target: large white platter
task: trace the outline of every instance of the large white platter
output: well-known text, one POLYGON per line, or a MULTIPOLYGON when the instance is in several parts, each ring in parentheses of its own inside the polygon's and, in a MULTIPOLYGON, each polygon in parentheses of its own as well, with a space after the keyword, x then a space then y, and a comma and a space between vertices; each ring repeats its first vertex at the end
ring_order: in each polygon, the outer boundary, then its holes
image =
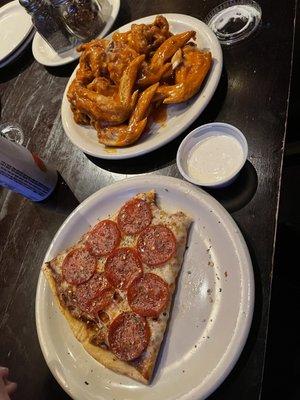
MULTIPOLYGON (((112 159, 122 159, 134 157, 148 153, 164 145, 180 135, 183 131, 189 127, 205 108, 214 94, 220 78, 222 69, 222 51, 219 42, 214 34, 207 25, 195 18, 190 16, 179 14, 164 14, 170 24, 170 30, 174 33, 178 33, 189 30, 196 30, 196 42, 199 48, 211 50, 213 60, 213 64, 209 74, 200 92, 187 102, 177 105, 168 106, 168 115, 166 123, 161 125, 155 124, 144 134, 138 142, 128 147, 116 149, 113 151, 98 143, 96 131, 91 127, 85 127, 75 123, 66 95, 69 86, 76 74, 76 68, 71 76, 63 96, 61 112, 63 127, 70 140, 79 148, 86 153, 99 158, 112 159)), ((129 23, 121 27, 118 31, 123 32, 130 29, 132 23, 152 23, 156 15, 152 15, 129 23)))
POLYGON ((99 217, 104 218, 119 208, 121 204, 136 193, 154 188, 157 192, 159 204, 169 211, 182 210, 192 217, 194 221, 189 234, 188 248, 179 280, 168 331, 158 362, 156 373, 150 386, 145 386, 111 371, 96 362, 82 347, 74 337, 65 320, 58 310, 44 276, 40 274, 36 296, 36 321, 39 340, 46 361, 54 376, 67 393, 75 400, 128 400, 199 400, 205 398, 220 385, 233 367, 243 349, 251 324, 254 299, 254 285, 252 265, 246 244, 236 224, 224 208, 213 198, 205 192, 183 181, 169 177, 141 176, 115 183, 98 191, 83 202, 65 221, 54 238, 45 257, 46 262, 62 250, 79 239, 99 217))
MULTIPOLYGON (((32 48, 33 56, 39 63, 43 65, 52 67, 64 65, 74 61, 79 58, 79 54, 75 48, 60 54, 56 53, 47 43, 37 31, 33 39, 32 48)), ((100 32, 99 38, 104 37, 109 31, 116 19, 120 8, 120 0, 101 0, 103 16, 106 22, 101 33, 100 32)))

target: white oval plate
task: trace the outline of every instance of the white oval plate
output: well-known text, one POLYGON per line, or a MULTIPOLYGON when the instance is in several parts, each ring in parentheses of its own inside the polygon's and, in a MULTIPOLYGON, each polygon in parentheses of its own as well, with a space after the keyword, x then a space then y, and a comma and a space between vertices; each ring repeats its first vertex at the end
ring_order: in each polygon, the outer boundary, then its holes
MULTIPOLYGON (((153 124, 148 132, 144 134, 138 142, 128 147, 111 150, 98 142, 96 131, 91 127, 82 126, 75 123, 66 94, 70 84, 75 77, 76 69, 71 76, 63 96, 61 113, 63 126, 66 133, 71 141, 84 152, 95 157, 107 159, 122 159, 134 157, 142 155, 152 151, 160 147, 169 142, 181 134, 198 117, 208 104, 216 89, 222 72, 222 50, 216 37, 207 25, 196 18, 180 14, 164 14, 170 24, 170 30, 174 33, 178 33, 189 30, 196 30, 196 42, 199 48, 206 48, 211 51, 213 59, 213 64, 207 79, 199 93, 195 95, 192 99, 182 104, 174 105, 168 107, 168 115, 166 123, 162 125, 153 124)), ((130 29, 132 23, 152 23, 156 15, 152 15, 129 23, 120 28, 118 31, 123 32, 130 29)))
POLYGON ((19 4, 18 0, 16 0, 11 2, 0 8, 0 64, 7 57, 11 55, 20 45, 26 38, 29 34, 33 27, 31 20, 31 17, 27 13, 23 7, 19 4))
MULTIPOLYGON (((34 58, 41 64, 47 66, 59 66, 67 64, 79 58, 79 54, 76 50, 76 48, 69 50, 66 52, 59 54, 54 51, 41 36, 37 31, 33 40, 32 46, 32 50, 34 58)), ((106 0, 106 2, 101 1, 105 6, 104 13, 104 18, 107 22, 102 31, 98 38, 104 37, 110 29, 114 22, 118 14, 120 6, 120 0, 106 0)))
POLYGON ((236 224, 224 208, 213 198, 205 192, 188 183, 175 178, 160 176, 142 176, 120 181, 95 193, 78 206, 63 224, 55 236, 46 254, 44 261, 49 261, 61 251, 79 239, 99 217, 104 218, 116 210, 128 199, 139 192, 156 189, 159 204, 168 211, 182 210, 193 218, 193 224, 189 234, 188 247, 179 279, 168 331, 162 348, 153 382, 148 386, 136 382, 127 377, 116 374, 95 361, 83 348, 73 335, 66 321, 58 310, 45 278, 41 272, 38 283, 36 297, 36 325, 41 348, 49 368, 64 390, 75 400, 125 400, 197 400, 205 398, 220 385, 233 367, 239 356, 244 345, 251 325, 254 297, 254 285, 252 265, 246 244, 236 224))
POLYGON ((4 59, 5 60, 0 61, 0 68, 2 68, 17 59, 30 43, 34 37, 35 31, 36 30, 32 29, 29 34, 26 38, 14 52, 4 59))

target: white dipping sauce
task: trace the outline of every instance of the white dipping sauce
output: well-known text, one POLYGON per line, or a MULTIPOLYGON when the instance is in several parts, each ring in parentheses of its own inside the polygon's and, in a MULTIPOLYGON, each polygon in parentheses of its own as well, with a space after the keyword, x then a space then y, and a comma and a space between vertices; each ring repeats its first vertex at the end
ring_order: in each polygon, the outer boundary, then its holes
POLYGON ((233 175, 241 166, 243 162, 243 150, 241 145, 238 140, 231 136, 223 135, 214 135, 216 136, 211 136, 201 141, 191 149, 187 162, 188 175, 202 183, 210 184, 219 182, 233 175))

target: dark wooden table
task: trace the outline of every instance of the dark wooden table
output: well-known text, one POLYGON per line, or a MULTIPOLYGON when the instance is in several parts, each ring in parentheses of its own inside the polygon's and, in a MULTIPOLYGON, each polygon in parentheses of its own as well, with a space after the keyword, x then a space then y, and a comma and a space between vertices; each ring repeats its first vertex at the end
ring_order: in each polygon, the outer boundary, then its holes
MULTIPOLYGON (((217 92, 206 110, 193 126, 212 121, 221 121, 234 124, 245 133, 249 146, 249 160, 237 182, 226 190, 220 190, 212 193, 229 211, 240 227, 249 246, 254 267, 256 286, 256 299, 253 325, 245 348, 234 370, 210 399, 246 399, 252 400, 259 399, 261 392, 268 321, 279 194, 289 94, 295 10, 295 1, 262 0, 263 22, 259 32, 249 40, 229 48, 224 48, 224 70, 217 92)), ((8 366, 11 370, 13 379, 19 383, 19 388, 14 398, 25 400, 59 400, 68 398, 53 378, 43 358, 36 335, 34 308, 36 286, 43 257, 56 231, 76 203, 67 187, 62 182, 54 198, 54 208, 47 208, 30 202, 16 194, 0 188, 0 364, 8 366)), ((34 61, 29 47, 17 61, 0 71, 1 122, 10 121, 19 123, 25 131, 26 145, 47 161, 55 165, 79 201, 83 200, 101 187, 135 174, 148 173, 180 177, 175 161, 176 150, 184 135, 162 149, 139 159, 117 162, 99 161, 89 158, 70 143, 63 131, 60 118, 60 105, 64 88, 76 63, 59 68, 46 68, 34 61)), ((147 15, 169 12, 188 14, 202 20, 213 6, 222 1, 175 0, 165 1, 151 0, 122 0, 121 10, 113 28, 147 15)))

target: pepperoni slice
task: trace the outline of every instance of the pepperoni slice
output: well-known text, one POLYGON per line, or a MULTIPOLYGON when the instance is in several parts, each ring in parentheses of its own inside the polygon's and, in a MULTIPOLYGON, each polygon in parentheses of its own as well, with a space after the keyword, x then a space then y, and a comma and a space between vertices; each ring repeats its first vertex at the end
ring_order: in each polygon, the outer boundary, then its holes
POLYGON ((162 264, 168 261, 174 254, 176 250, 176 240, 171 230, 163 225, 152 225, 154 226, 147 227, 141 234, 138 239, 137 247, 141 260, 145 263, 150 266, 154 266, 162 264))
POLYGON ((143 271, 141 262, 136 251, 130 248, 118 248, 108 257, 105 266, 105 274, 110 284, 116 288, 121 289, 127 288, 131 281, 138 276, 142 274, 143 271))
POLYGON ((152 215, 150 207, 148 203, 144 200, 135 198, 127 202, 121 209, 118 215, 117 221, 119 229, 125 234, 130 235, 134 235, 140 233, 144 229, 151 223, 152 219, 152 215))
POLYGON ((115 318, 109 327, 108 340, 111 350, 119 359, 126 361, 134 360, 141 355, 148 345, 150 338, 150 331, 149 326, 145 318, 131 312, 124 312, 115 318))
POLYGON ((152 273, 147 273, 142 276, 134 280, 129 287, 127 292, 127 296, 129 304, 132 310, 136 313, 142 316, 146 317, 150 317, 157 318, 163 310, 164 311, 168 303, 169 297, 169 287, 167 283, 161 278, 157 275, 152 273))
POLYGON ((68 253, 63 262, 62 267, 62 273, 65 280, 69 283, 74 285, 78 285, 83 283, 89 280, 93 275, 96 269, 97 261, 95 257, 85 248, 75 249, 68 253))
POLYGON ((84 283, 77 286, 75 292, 75 296, 78 307, 83 311, 89 313, 93 315, 106 308, 112 302, 114 291, 111 287, 104 274, 102 273, 96 272, 90 280, 84 283))
POLYGON ((120 244, 120 233, 116 223, 110 220, 103 220, 96 225, 92 230, 87 238, 86 245, 90 252, 96 257, 107 255, 120 244))

